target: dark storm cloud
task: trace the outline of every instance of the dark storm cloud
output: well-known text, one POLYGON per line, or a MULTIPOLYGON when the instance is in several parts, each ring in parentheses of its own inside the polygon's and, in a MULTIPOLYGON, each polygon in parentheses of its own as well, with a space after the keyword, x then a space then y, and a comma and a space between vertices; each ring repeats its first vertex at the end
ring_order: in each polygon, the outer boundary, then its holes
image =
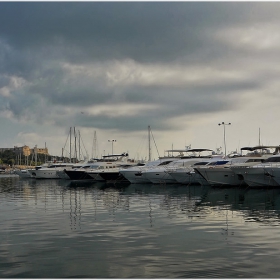
POLYGON ((35 121, 50 117, 49 111, 54 110, 52 106, 66 107, 76 111, 71 115, 61 115, 55 120, 58 125, 65 126, 65 122, 75 122, 79 125, 87 127, 95 126, 101 128, 127 130, 132 130, 147 124, 156 124, 159 129, 176 129, 176 125, 172 125, 166 120, 190 114, 221 111, 237 107, 239 102, 232 102, 234 96, 240 96, 243 91, 261 88, 261 82, 255 78, 259 73, 245 79, 226 79, 222 77, 223 71, 231 73, 232 68, 238 71, 250 66, 253 50, 237 50, 238 47, 218 38, 216 31, 234 27, 241 28, 270 20, 274 22, 277 17, 280 3, 188 2, 3 2, 0 5, 0 88, 10 86, 10 95, 5 95, 6 91, 2 93, 2 100, 13 113, 15 117, 19 118, 31 111, 38 116, 35 121), (111 61, 122 61, 127 59, 146 67, 155 64, 160 69, 161 65, 166 69, 179 65, 187 67, 195 66, 203 69, 210 66, 221 71, 221 76, 211 80, 206 76, 192 83, 184 83, 180 85, 156 82, 152 85, 142 83, 122 84, 122 80, 112 85, 108 85, 107 68, 111 61), (157 105, 151 110, 136 111, 129 118, 125 114, 113 117, 104 111, 96 115, 76 114, 88 106, 111 105, 118 106, 124 103, 131 104, 157 105), (11 83, 14 77, 25 79, 21 87, 11 83), (85 67, 78 71, 72 67, 77 65, 85 67))
POLYGON ((0 3, 0 35, 16 48, 34 51, 45 49, 49 44, 59 48, 62 43, 64 52, 60 54, 62 58, 74 61, 104 59, 120 59, 128 57, 138 61, 160 61, 177 59, 187 54, 192 55, 212 41, 210 36, 201 37, 216 28, 229 25, 234 22, 246 22, 254 20, 254 13, 258 14, 262 7, 262 3, 225 3, 163 2, 156 2, 152 3, 146 2, 123 2, 119 3, 109 2, 84 2, 80 3, 74 2, 34 2, 0 3), (248 12, 253 14, 248 17, 248 12))

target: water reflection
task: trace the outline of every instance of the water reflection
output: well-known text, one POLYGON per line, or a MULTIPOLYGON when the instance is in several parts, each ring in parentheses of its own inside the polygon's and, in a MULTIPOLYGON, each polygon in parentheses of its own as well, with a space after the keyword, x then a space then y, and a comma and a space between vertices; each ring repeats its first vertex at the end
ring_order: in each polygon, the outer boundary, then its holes
POLYGON ((130 211, 131 205, 131 201, 138 204, 143 199, 147 201, 148 216, 152 227, 153 209, 158 208, 166 213, 169 217, 185 215, 190 218, 205 216, 212 211, 226 210, 233 211, 241 211, 244 216, 245 221, 252 221, 266 223, 273 223, 277 226, 279 221, 280 199, 280 189, 259 189, 237 188, 216 188, 208 186, 154 185, 109 185, 105 183, 84 182, 70 182, 66 180, 36 180, 12 178, 0 179, 0 194, 2 198, 7 197, 21 201, 28 200, 34 201, 34 205, 43 204, 46 211, 49 206, 60 205, 63 212, 69 211, 70 226, 74 228, 80 228, 80 224, 83 206, 89 203, 93 206, 95 215, 100 202, 102 202, 102 208, 107 211, 113 219, 117 210, 130 211))
POLYGON ((208 186, 156 185, 109 185, 102 183, 84 182, 70 182, 66 180, 40 180, 9 178, 2 178, 0 182, 0 216, 1 220, 0 273, 1 277, 56 278, 62 277, 113 278, 188 278, 201 277, 205 278, 216 277, 228 278, 247 277, 280 277, 278 265, 280 249, 278 244, 279 234, 280 189, 215 188, 208 186))
POLYGON ((279 221, 280 199, 280 189, 255 189, 233 188, 215 188, 207 186, 151 185, 128 185, 114 186, 103 183, 85 182, 70 182, 66 180, 37 180, 10 178, 0 179, 0 196, 23 201, 32 200, 36 206, 40 202, 47 209, 49 204, 61 204, 61 208, 63 212, 69 209, 69 213, 70 223, 74 228, 79 227, 78 223, 81 219, 83 204, 91 202, 94 207, 96 213, 98 207, 98 203, 102 202, 102 207, 107 210, 113 220, 117 209, 121 209, 125 211, 130 211, 132 201, 140 204, 145 200, 151 225, 153 218, 153 209, 158 208, 165 212, 169 217, 186 215, 188 218, 201 217, 214 210, 219 210, 242 211, 245 221, 253 221, 267 223, 279 221))

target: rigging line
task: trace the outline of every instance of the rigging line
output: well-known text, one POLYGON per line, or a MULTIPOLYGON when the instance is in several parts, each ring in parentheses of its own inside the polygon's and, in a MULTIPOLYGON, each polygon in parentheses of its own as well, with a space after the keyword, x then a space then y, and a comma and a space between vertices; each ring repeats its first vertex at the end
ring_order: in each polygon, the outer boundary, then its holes
POLYGON ((86 154, 88 157, 88 153, 85 147, 82 137, 80 135, 80 138, 82 142, 82 144, 84 148, 86 154))
POLYGON ((139 153, 140 155, 144 153, 145 151, 143 153, 143 151, 147 145, 145 144, 147 144, 146 140, 146 136, 142 136, 140 139, 139 143, 134 154, 133 159, 139 159, 139 153))
POLYGON ((69 132, 65 143, 65 144, 63 148, 65 150, 66 145, 69 137, 69 132))
POLYGON ((151 129, 150 130, 151 134, 156 148, 158 155, 158 157, 160 157, 156 143, 151 129))

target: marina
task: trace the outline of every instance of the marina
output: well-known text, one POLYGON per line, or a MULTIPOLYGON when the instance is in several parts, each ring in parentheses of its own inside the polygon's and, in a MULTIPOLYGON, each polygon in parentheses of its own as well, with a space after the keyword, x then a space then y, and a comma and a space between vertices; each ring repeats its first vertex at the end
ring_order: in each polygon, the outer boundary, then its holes
POLYGON ((17 169, 9 168, 7 172, 2 172, 2 174, 15 174, 21 178, 30 178, 38 180, 43 179, 58 179, 76 181, 103 182, 113 184, 121 183, 138 184, 176 184, 191 185, 195 184, 217 186, 242 187, 280 187, 280 181, 279 177, 280 171, 280 156, 279 152, 280 146, 256 146, 254 147, 245 147, 240 150, 250 151, 242 155, 242 153, 236 153, 225 156, 209 149, 192 149, 188 147, 178 150, 167 150, 167 155, 154 160, 146 161, 137 161, 130 159, 128 153, 113 154, 104 156, 100 159, 94 159, 77 163, 47 162, 41 165, 22 169, 17 169), (177 155, 170 155, 175 152, 180 153, 177 155), (202 154, 206 152, 206 156, 202 154))
POLYGON ((0 277, 4 279, 59 279, 63 278, 92 279, 193 279, 280 278, 280 145, 276 121, 279 117, 279 62, 280 52, 279 25, 280 2, 245 2, 145 1, 17 2, 2 1, 0 5, 1 22, 0 43, 0 219, 0 277))

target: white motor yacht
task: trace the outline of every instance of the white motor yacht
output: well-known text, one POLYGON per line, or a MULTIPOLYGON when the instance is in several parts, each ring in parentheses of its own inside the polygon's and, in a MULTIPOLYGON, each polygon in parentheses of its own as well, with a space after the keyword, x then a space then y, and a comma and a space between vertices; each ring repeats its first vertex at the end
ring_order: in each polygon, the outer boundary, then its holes
POLYGON ((51 165, 46 167, 41 167, 37 169, 32 170, 32 169, 28 171, 31 175, 33 178, 40 179, 59 179, 61 178, 57 175, 57 171, 59 170, 63 170, 68 167, 71 166, 73 166, 73 163, 55 163, 51 165))
MULTIPOLYGON (((198 162, 190 166, 184 166, 168 172, 177 182, 181 184, 185 184, 189 185, 190 184, 194 184, 209 185, 207 181, 199 174, 194 171, 194 168, 206 165, 214 161, 214 159, 205 160, 198 162)), ((218 160, 216 159, 215 159, 216 162, 218 160)))
POLYGON ((168 158, 160 158, 154 161, 147 162, 145 165, 139 166, 132 166, 134 167, 120 169, 119 171, 130 183, 137 184, 142 184, 151 183, 151 181, 146 178, 143 174, 148 170, 155 167, 160 166, 164 166, 176 160, 178 160, 178 158, 172 158, 166 157, 168 158))
POLYGON ((190 158, 188 159, 182 159, 175 161, 172 162, 165 166, 160 166, 152 168, 143 172, 143 176, 152 183, 155 184, 162 184, 160 183, 169 184, 173 184, 178 183, 176 179, 169 174, 169 173, 178 169, 178 168, 185 167, 189 167, 194 164, 198 162, 204 160, 202 159, 196 158, 198 159, 190 158))
POLYGON ((61 170, 57 170, 57 175, 59 178, 69 180, 70 178, 65 171, 68 170, 75 170, 79 168, 86 166, 84 165, 89 165, 95 161, 81 161, 77 163, 76 163, 71 166, 71 165, 61 170))
POLYGON ((116 154, 104 156, 103 155, 102 159, 96 161, 90 164, 88 164, 80 168, 79 168, 72 170, 65 170, 65 173, 69 176, 71 180, 87 180, 104 181, 104 179, 98 174, 104 170, 115 168, 121 165, 128 164, 129 164, 128 154, 127 153, 123 153, 121 154, 116 154))
POLYGON ((244 180, 245 183, 251 187, 272 186, 279 186, 280 180, 279 174, 280 174, 278 170, 280 167, 280 154, 278 154, 268 158, 262 163, 255 165, 251 167, 246 166, 246 167, 241 166, 241 167, 232 168, 233 172, 238 176, 240 180, 244 180))
POLYGON ((241 148, 241 154, 230 158, 229 156, 225 159, 229 161, 225 164, 222 164, 213 166, 209 165, 210 166, 200 167, 196 168, 196 172, 200 174, 207 180, 210 185, 221 186, 233 186, 246 185, 245 180, 240 180, 240 176, 234 173, 233 169, 241 167, 248 167, 256 165, 261 162, 268 158, 271 154, 269 150, 267 150, 267 146, 258 146, 254 147, 247 147, 241 148), (243 151, 249 151, 244 157, 242 154, 243 151))
MULTIPOLYGON (((165 166, 160 166, 147 170, 143 173, 143 177, 144 177, 152 183, 156 184, 165 183, 163 184, 174 183, 178 183, 178 182, 175 178, 170 175, 170 173, 175 171, 176 170, 184 168, 189 168, 196 163, 211 159, 213 156, 213 150, 205 149, 190 149, 186 150, 182 150, 187 153, 187 156, 182 156, 180 160, 174 161, 165 166), (206 155, 202 155, 206 153, 206 155)), ((181 151, 179 150, 175 150, 176 151, 181 151)), ((170 150, 170 151, 174 151, 174 150, 170 150)))
POLYGON ((259 163, 264 159, 260 158, 253 158, 241 157, 239 158, 235 158, 230 160, 226 163, 223 165, 218 165, 208 166, 208 168, 198 168, 197 167, 196 172, 202 175, 203 173, 203 177, 207 180, 210 185, 221 186, 237 186, 246 184, 242 181, 240 181, 240 178, 233 172, 232 168, 240 166, 250 166, 255 165, 259 163))
POLYGON ((18 177, 25 178, 31 178, 31 174, 29 173, 27 169, 17 169, 19 170, 15 170, 14 173, 18 175, 20 176, 18 177))

